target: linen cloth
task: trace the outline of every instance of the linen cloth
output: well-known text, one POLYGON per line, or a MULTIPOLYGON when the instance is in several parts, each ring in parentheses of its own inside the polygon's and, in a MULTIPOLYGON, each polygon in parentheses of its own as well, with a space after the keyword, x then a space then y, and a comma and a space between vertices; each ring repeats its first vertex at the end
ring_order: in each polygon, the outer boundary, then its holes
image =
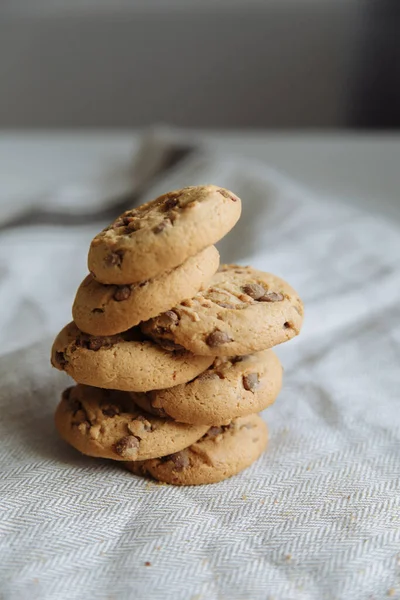
MULTIPOLYGON (((21 225, 5 228, 0 234, 0 594, 1 600, 34 599, 59 600, 102 599, 247 600, 375 600, 400 597, 400 231, 398 226, 330 198, 318 198, 262 164, 214 154, 205 146, 191 152, 174 167, 160 174, 160 156, 169 151, 165 136, 145 139, 139 164, 147 186, 135 178, 128 184, 142 190, 140 202, 168 190, 190 184, 213 183, 230 188, 243 199, 243 216, 233 231, 218 245, 223 261, 246 264, 281 275, 295 287, 306 304, 306 320, 300 337, 275 349, 284 365, 284 387, 275 405, 263 413, 270 430, 269 448, 259 461, 240 475, 216 485, 181 488, 156 484, 133 476, 115 463, 83 457, 59 439, 53 426, 53 413, 61 391, 71 380, 48 365, 51 339, 69 319, 75 289, 85 274, 88 243, 105 222, 94 213, 77 225, 21 225)), ((82 207, 62 192, 59 210, 81 215, 82 207)), ((102 211, 107 202, 97 189, 102 211)))

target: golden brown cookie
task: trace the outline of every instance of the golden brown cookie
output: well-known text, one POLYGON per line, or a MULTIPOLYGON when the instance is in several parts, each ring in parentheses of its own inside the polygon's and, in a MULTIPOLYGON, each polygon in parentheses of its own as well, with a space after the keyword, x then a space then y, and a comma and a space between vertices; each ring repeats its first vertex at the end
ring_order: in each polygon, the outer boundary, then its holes
POLYGON ((188 448, 172 455, 139 462, 125 462, 126 467, 134 473, 140 475, 148 474, 160 481, 176 485, 196 485, 220 482, 238 473, 251 465, 259 457, 266 447, 268 436, 266 424, 257 414, 235 419, 229 426, 221 427, 212 427, 205 436, 188 448))
POLYGON ((131 393, 133 400, 142 408, 152 414, 165 417, 169 416, 178 421, 191 424, 222 425, 227 424, 233 419, 254 413, 262 411, 274 402, 281 388, 282 380, 282 368, 279 360, 272 350, 266 350, 255 354, 240 357, 226 358, 217 358, 209 368, 190 382, 164 390, 156 390, 145 393, 131 393))
POLYGON ((110 389, 132 391, 145 391, 169 387, 189 381, 208 368, 213 361, 213 357, 199 357, 185 351, 167 351, 151 341, 144 339, 137 327, 115 336, 92 336, 82 333, 72 321, 57 335, 52 348, 51 362, 53 366, 66 372, 79 383, 110 389))
POLYGON ((207 426, 184 425, 169 419, 162 419, 147 414, 133 403, 128 393, 103 389, 82 385, 78 385, 67 389, 63 392, 61 401, 56 410, 55 419, 56 428, 63 439, 82 453, 90 456, 118 460, 145 460, 179 451, 201 438, 207 430, 207 426))
POLYGON ((89 269, 98 281, 107 284, 130 284, 150 279, 176 267, 205 248, 215 243, 227 234, 241 216, 241 200, 231 192, 213 185, 188 187, 168 193, 148 203, 126 212, 93 239, 89 250, 88 263, 89 269))
POLYGON ((212 279, 208 288, 200 292, 190 300, 183 301, 172 309, 142 324, 141 327, 143 332, 165 347, 170 347, 171 342, 185 348, 198 355, 234 356, 252 353, 275 346, 292 338, 300 332, 303 320, 303 306, 301 300, 291 286, 277 276, 247 267, 235 265, 222 265, 212 279))
POLYGON ((78 289, 72 311, 74 321, 81 330, 94 335, 111 335, 124 331, 169 309, 184 299, 190 298, 207 285, 219 267, 219 254, 215 246, 210 246, 194 256, 189 258, 181 265, 170 271, 162 273, 159 277, 135 284, 121 286, 100 284, 91 275, 87 276, 78 289))

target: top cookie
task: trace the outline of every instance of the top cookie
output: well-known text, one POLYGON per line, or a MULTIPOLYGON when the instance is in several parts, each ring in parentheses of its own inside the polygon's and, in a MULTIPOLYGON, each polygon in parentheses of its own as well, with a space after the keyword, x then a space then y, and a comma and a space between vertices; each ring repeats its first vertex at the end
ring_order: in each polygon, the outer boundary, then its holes
POLYGON ((222 265, 212 279, 209 287, 189 300, 182 302, 170 310, 142 324, 142 331, 167 349, 174 348, 173 344, 183 347, 198 355, 231 356, 249 354, 273 347, 292 338, 300 332, 303 319, 303 304, 291 286, 277 276, 247 267, 235 265, 222 265))
POLYGON ((88 263, 89 269, 97 280, 106 284, 129 284, 150 279, 181 264, 187 259, 216 242, 226 235, 239 219, 241 212, 241 200, 231 192, 213 185, 188 187, 168 193, 146 204, 126 212, 93 239, 89 250, 88 263))

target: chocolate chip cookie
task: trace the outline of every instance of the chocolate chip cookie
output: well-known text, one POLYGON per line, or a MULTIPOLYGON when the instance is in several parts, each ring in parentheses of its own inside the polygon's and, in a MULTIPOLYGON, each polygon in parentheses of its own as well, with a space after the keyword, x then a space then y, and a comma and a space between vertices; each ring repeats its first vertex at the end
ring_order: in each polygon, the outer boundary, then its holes
POLYGON ((126 467, 133 472, 140 475, 148 474, 160 481, 176 485, 196 485, 220 482, 238 473, 248 467, 259 457, 266 447, 268 436, 266 424, 258 415, 251 415, 246 417, 238 418, 229 425, 221 427, 212 427, 200 440, 189 447, 172 455, 141 462, 125 462, 126 467))
POLYGON ((281 389, 282 377, 282 368, 279 360, 272 350, 267 350, 251 355, 216 359, 211 367, 190 382, 164 390, 157 390, 146 393, 131 393, 134 402, 151 414, 165 417, 169 416, 180 422, 195 424, 221 425, 229 423, 233 419, 263 410, 273 403, 281 389))
POLYGON ((206 433, 208 426, 185 425, 169 419, 161 419, 145 413, 133 403, 128 393, 101 389, 84 385, 78 385, 67 389, 63 392, 61 401, 55 413, 55 423, 58 431, 63 439, 85 455, 123 461, 130 460, 144 460, 177 452, 198 440, 206 433))
POLYGON ((167 351, 151 341, 145 339, 138 328, 133 328, 123 333, 112 336, 92 336, 81 332, 72 321, 57 335, 52 348, 51 362, 53 366, 66 372, 79 383, 110 389, 133 391, 145 391, 169 387, 189 381, 208 368, 213 361, 213 357, 205 357, 195 356, 189 352, 180 350, 167 351))
POLYGON ((223 265, 212 279, 208 288, 195 295, 191 300, 183 301, 172 309, 142 324, 142 331, 166 348, 175 343, 198 355, 232 356, 249 354, 272 347, 288 340, 299 334, 303 320, 303 306, 301 300, 291 286, 277 276, 247 267, 235 265, 223 265))
POLYGON ((124 331, 169 309, 186 298, 190 298, 207 285, 219 267, 219 254, 215 246, 210 246, 194 256, 187 259, 183 264, 152 279, 135 284, 127 285, 107 285, 99 283, 90 275, 84 280, 78 289, 72 311, 74 320, 77 325, 81 330, 91 334, 104 336, 111 335, 124 331))
POLYGON ((146 204, 126 212, 92 240, 88 258, 89 269, 98 281, 107 284, 130 284, 150 279, 176 267, 205 248, 215 243, 227 234, 241 216, 241 200, 230 191, 211 185, 188 187, 168 193, 146 204))

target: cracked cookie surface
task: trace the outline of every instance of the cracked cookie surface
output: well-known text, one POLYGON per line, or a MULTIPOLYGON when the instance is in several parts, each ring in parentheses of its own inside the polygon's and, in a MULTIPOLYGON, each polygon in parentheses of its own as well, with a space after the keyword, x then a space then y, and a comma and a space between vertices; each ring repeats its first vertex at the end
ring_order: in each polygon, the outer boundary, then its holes
POLYGON ((131 460, 142 460, 177 452, 201 438, 207 432, 208 426, 195 426, 178 423, 170 419, 163 419, 147 414, 133 403, 128 393, 91 387, 84 385, 77 385, 64 391, 55 414, 55 421, 57 429, 63 439, 85 455, 122 461, 131 460))
POLYGON ((190 300, 184 301, 162 314, 142 324, 142 331, 167 349, 173 344, 183 347, 198 355, 231 356, 249 354, 272 347, 289 340, 300 333, 303 320, 303 305, 295 290, 280 277, 251 268, 237 265, 222 265, 212 279, 208 288, 198 293, 190 300))

